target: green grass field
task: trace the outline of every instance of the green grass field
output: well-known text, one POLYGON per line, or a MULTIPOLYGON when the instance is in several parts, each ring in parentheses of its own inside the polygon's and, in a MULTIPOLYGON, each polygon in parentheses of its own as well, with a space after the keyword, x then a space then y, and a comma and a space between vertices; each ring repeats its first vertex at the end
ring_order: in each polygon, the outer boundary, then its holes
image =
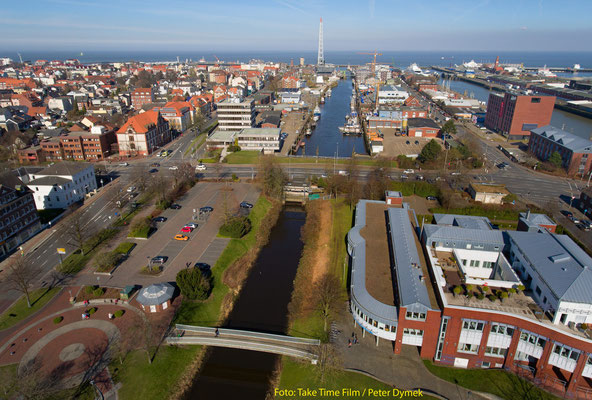
POLYGON ((506 371, 497 369, 490 370, 486 369, 460 369, 442 366, 436 366, 430 361, 424 360, 425 365, 431 373, 443 379, 469 389, 478 391, 491 393, 504 399, 513 400, 529 399, 550 400, 558 399, 559 398, 506 371))
POLYGON ((24 295, 14 304, 8 309, 4 313, 0 314, 0 331, 9 328, 43 308, 53 297, 59 293, 60 289, 58 286, 49 290, 45 288, 38 289, 30 293, 30 300, 33 307, 28 308, 26 299, 24 295))
POLYGON ((142 399, 147 400, 156 400, 167 399, 176 386, 180 378, 187 367, 201 350, 201 346, 176 347, 163 345, 158 351, 152 363, 148 363, 146 352, 138 350, 127 355, 122 366, 117 358, 111 363, 110 368, 114 381, 123 383, 118 393, 119 399, 126 400, 142 399))

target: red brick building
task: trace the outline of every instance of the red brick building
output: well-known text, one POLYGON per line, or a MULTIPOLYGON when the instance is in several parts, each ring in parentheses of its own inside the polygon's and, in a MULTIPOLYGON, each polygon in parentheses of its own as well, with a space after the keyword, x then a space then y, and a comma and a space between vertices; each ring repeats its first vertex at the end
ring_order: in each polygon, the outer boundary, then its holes
POLYGON ((407 121, 408 132, 408 136, 413 137, 437 137, 440 131, 440 128, 437 123, 430 119, 426 118, 409 118, 407 121))
POLYGON ((171 135, 169 127, 169 122, 164 119, 158 111, 151 110, 131 117, 128 120, 117 132, 117 141, 120 155, 125 156, 137 156, 135 155, 145 156, 150 154, 160 147, 171 141, 171 135))
POLYGON ((538 128, 549 124, 550 123, 555 101, 555 96, 530 96, 507 93, 503 95, 495 93, 491 93, 489 97, 485 119, 485 126, 490 129, 500 133, 512 139, 520 139, 528 137, 532 129, 538 128))
POLYGON ((298 78, 297 78, 293 76, 286 76, 282 78, 282 87, 285 88, 289 88, 294 89, 298 88, 298 78))
POLYGON ((138 88, 133 91, 131 97, 133 109, 134 108, 137 110, 141 109, 145 104, 149 104, 154 102, 154 96, 152 88, 138 88))
POLYGON ((33 146, 22 149, 17 150, 17 154, 18 158, 20 164, 37 164, 45 161, 45 156, 42 148, 39 144, 38 146, 33 146))
POLYGON ((570 176, 578 175, 585 176, 592 170, 592 141, 580 137, 549 125, 531 130, 528 146, 530 152, 543 161, 547 161, 554 152, 558 152, 561 156, 562 160, 562 166, 570 176))

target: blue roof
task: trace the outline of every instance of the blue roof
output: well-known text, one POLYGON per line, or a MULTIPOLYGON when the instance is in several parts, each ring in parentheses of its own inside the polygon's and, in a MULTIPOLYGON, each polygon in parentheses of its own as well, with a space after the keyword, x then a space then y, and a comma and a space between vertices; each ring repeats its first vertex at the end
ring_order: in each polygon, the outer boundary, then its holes
POLYGON ((388 211, 391 245, 395 262, 394 269, 396 277, 396 282, 401 307, 406 307, 408 311, 419 312, 424 312, 431 308, 426 283, 427 281, 429 285, 429 277, 425 276, 421 267, 421 263, 416 244, 415 235, 409 219, 409 210, 401 208, 389 208, 388 211))
POLYGON ((531 264, 543 281, 559 300, 578 303, 592 304, 592 260, 569 236, 546 233, 520 232, 508 232, 509 236, 526 256, 531 264))
POLYGON ((355 226, 348 232, 348 241, 352 249, 350 253, 352 257, 351 294, 360 307, 364 308, 364 313, 376 320, 388 322, 392 325, 396 325, 398 320, 398 313, 395 306, 383 303, 374 298, 367 290, 366 285, 366 243, 364 238, 360 235, 360 231, 366 224, 366 204, 373 203, 385 204, 381 201, 360 200, 356 206, 355 219, 355 226))
POLYGON ((478 216, 458 215, 454 214, 439 214, 435 213, 434 218, 436 224, 441 225, 445 225, 456 226, 469 229, 474 229, 491 230, 490 220, 486 217, 478 216))
POLYGON ((531 132, 553 142, 574 152, 581 153, 592 153, 592 141, 583 138, 550 125, 548 125, 531 130, 531 132))

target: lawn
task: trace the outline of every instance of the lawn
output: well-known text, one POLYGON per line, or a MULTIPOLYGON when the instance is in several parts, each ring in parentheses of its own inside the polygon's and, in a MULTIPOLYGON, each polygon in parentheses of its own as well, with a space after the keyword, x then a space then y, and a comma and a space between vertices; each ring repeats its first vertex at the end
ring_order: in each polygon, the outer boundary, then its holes
POLYGON ((121 242, 114 251, 117 253, 122 254, 129 254, 129 253, 136 245, 136 243, 126 242, 121 242))
MULTIPOLYGON (((350 158, 339 158, 335 160, 332 158, 319 158, 311 156, 309 157, 289 157, 275 156, 277 162, 286 164, 290 163, 295 164, 313 164, 317 163, 324 164, 328 164, 332 165, 335 162, 340 165, 347 164, 350 162, 350 158)), ((227 155, 225 161, 227 164, 258 164, 258 159, 261 153, 256 151, 239 151, 227 155)), ((365 157, 362 159, 357 157, 357 165, 366 166, 376 166, 377 160, 365 157)), ((396 161, 390 161, 390 167, 397 167, 396 161)))
MULTIPOLYGON (((393 395, 393 387, 358 373, 343 371, 333 371, 328 374, 324 382, 320 382, 319 369, 307 362, 300 362, 285 356, 281 358, 283 367, 279 385, 277 389, 282 390, 290 390, 305 389, 317 390, 320 388, 339 391, 341 397, 346 398, 365 399, 376 398, 379 396, 371 396, 367 393, 368 389, 381 390, 385 390, 390 392, 389 396, 383 396, 386 398, 413 398, 409 396, 404 397, 393 395), (350 389, 360 391, 358 396, 356 392, 345 393, 343 389, 350 389)), ((275 399, 294 399, 303 398, 306 396, 283 396, 276 394, 275 399)), ((326 396, 316 395, 315 399, 333 399, 337 396, 326 396)), ((433 399, 432 397, 424 395, 420 399, 433 399)))
POLYGON ((77 250, 66 257, 58 269, 62 273, 73 275, 79 272, 85 267, 88 262, 99 249, 101 245, 109 241, 117 234, 118 230, 113 228, 107 228, 98 232, 85 242, 83 247, 85 251, 83 256, 81 251, 77 250))
POLYGON ((424 360, 425 365, 431 373, 443 379, 469 389, 478 391, 491 393, 504 399, 513 400, 520 400, 526 398, 549 400, 557 399, 559 398, 508 372, 498 369, 460 369, 442 366, 437 366, 428 360, 424 360))
POLYGON ((49 290, 45 288, 38 289, 30 293, 30 298, 32 307, 28 308, 25 296, 24 295, 14 304, 8 309, 4 313, 0 314, 0 331, 11 327, 17 323, 38 311, 42 308, 61 290, 58 286, 49 290))
POLYGON ((271 202, 264 197, 260 197, 253 207, 249 216, 252 223, 252 230, 240 239, 231 239, 212 269, 214 286, 210 298, 205 301, 184 301, 178 311, 174 323, 188 324, 206 326, 216 326, 219 322, 219 317, 222 300, 228 291, 228 287, 222 283, 222 276, 225 270, 236 260, 247 252, 256 242, 256 235, 262 220, 272 206, 271 202))
POLYGON ((131 353, 125 358, 122 366, 117 358, 111 363, 110 370, 115 381, 123 384, 118 393, 120 400, 131 399, 156 400, 169 398, 170 394, 174 391, 180 378, 196 356, 201 350, 201 346, 176 347, 163 345, 158 351, 152 363, 148 363, 146 352, 138 350, 131 353))
POLYGON ((148 238, 152 228, 151 226, 144 226, 132 231, 131 230, 127 237, 142 238, 148 238))
POLYGON ((517 210, 508 208, 502 209, 483 207, 474 205, 466 208, 447 209, 443 207, 439 207, 431 208, 429 211, 433 213, 443 213, 487 217, 492 220, 518 221, 519 213, 523 210, 517 210))
POLYGON ((259 161, 259 157, 261 153, 257 151, 239 151, 231 153, 226 156, 225 161, 229 164, 257 164, 259 161))

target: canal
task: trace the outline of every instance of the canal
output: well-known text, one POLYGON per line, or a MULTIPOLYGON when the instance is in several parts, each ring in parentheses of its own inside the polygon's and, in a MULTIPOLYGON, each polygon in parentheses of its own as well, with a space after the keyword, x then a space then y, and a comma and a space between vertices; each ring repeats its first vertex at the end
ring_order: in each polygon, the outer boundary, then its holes
POLYGON ((361 135, 344 135, 339 131, 338 127, 344 125, 345 121, 345 117, 350 111, 350 104, 353 88, 351 79, 340 80, 337 87, 333 88, 331 97, 326 97, 325 105, 320 105, 321 111, 321 116, 317 124, 316 128, 312 131, 312 135, 304 139, 305 147, 298 150, 297 155, 304 155, 313 156, 317 155, 317 150, 319 156, 334 157, 350 157, 353 151, 359 154, 366 154, 364 142, 361 135))
MULTIPOLYGON (((554 108, 551 121, 551 125, 565 130, 583 138, 589 139, 592 134, 592 119, 585 118, 577 115, 560 110, 554 108)), ((478 85, 460 80, 441 80, 439 81, 440 85, 450 84, 450 89, 451 89, 461 94, 474 95, 472 97, 487 103, 490 91, 478 85)))
MULTIPOLYGON (((286 333, 287 325, 287 306, 290 301, 295 276, 300 258, 303 245, 300 239, 300 232, 305 220, 305 214, 302 208, 293 207, 284 209, 270 235, 268 244, 263 247, 236 302, 225 327, 230 328, 252 330, 270 333, 286 333)), ((232 399, 236 398, 257 400, 264 399, 269 388, 271 378, 279 356, 272 354, 224 348, 213 348, 185 398, 190 399, 232 399)))

